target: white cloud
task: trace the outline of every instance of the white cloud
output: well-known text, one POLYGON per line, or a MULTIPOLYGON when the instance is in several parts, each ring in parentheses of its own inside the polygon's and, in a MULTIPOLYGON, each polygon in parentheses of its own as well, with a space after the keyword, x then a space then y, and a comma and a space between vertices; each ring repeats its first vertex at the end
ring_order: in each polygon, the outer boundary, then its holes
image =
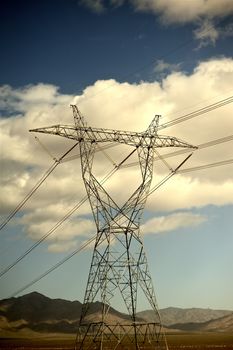
POLYGON ((202 47, 210 45, 208 44, 214 45, 219 38, 220 37, 224 38, 233 36, 233 25, 232 23, 228 24, 225 26, 221 27, 215 26, 214 22, 212 20, 208 19, 204 19, 199 22, 199 26, 194 31, 194 37, 201 42, 199 44, 198 49, 202 47))
MULTIPOLYGON (((205 17, 209 18, 222 17, 227 16, 233 13, 233 4, 231 0, 213 0, 209 1, 203 0, 190 0, 186 1, 176 0, 129 0, 128 2, 138 11, 152 12, 157 15, 161 16, 162 21, 166 23, 186 23, 196 21, 200 19, 205 17)), ((81 0, 80 3, 95 12, 103 12, 107 6, 113 6, 117 7, 122 5, 128 1, 124 0, 109 0, 107 3, 103 0, 81 0)))
POLYGON ((169 71, 169 72, 178 70, 180 66, 179 64, 171 64, 167 62, 166 62, 163 60, 158 60, 156 63, 155 68, 154 66, 154 71, 160 73, 160 72, 169 71))
POLYGON ((206 217, 202 216, 202 215, 185 212, 180 212, 182 213, 177 213, 166 216, 156 217, 147 221, 142 227, 142 232, 145 234, 154 234, 172 231, 179 229, 181 229, 187 227, 194 227, 199 225, 207 220, 206 217))
POLYGON ((156 75, 155 75, 157 80, 160 80, 165 78, 168 74, 169 73, 179 71, 181 67, 181 64, 175 64, 169 63, 163 60, 157 60, 153 70, 156 75))
POLYGON ((209 1, 203 0, 191 0, 187 1, 173 0, 169 0, 165 1, 161 0, 131 0, 131 2, 138 11, 147 11, 152 12, 161 16, 163 22, 168 23, 184 23, 196 21, 203 17, 211 18, 218 17, 227 16, 233 13, 233 4, 231 0, 221 0, 223 1, 213 0, 209 1))
POLYGON ((218 28, 215 24, 215 20, 229 16, 233 14, 233 2, 230 0, 221 0, 223 1, 213 0, 209 1, 203 0, 191 0, 187 1, 173 0, 169 0, 165 1, 161 0, 130 0, 131 3, 137 11, 151 12, 159 16, 162 22, 167 25, 174 24, 180 24, 195 23, 198 27, 194 31, 194 38, 200 41, 198 48, 211 44, 213 45, 220 36, 224 36, 233 31, 230 25, 228 28, 218 28))
POLYGON ((233 165, 230 165, 227 170, 225 167, 219 171, 213 168, 202 172, 203 174, 202 179, 197 177, 202 175, 198 172, 193 172, 192 175, 185 177, 177 175, 167 182, 163 187, 159 189, 157 193, 155 192, 152 197, 148 199, 147 208, 153 211, 171 211, 179 209, 191 209, 195 207, 203 207, 210 204, 218 206, 221 205, 233 204, 232 198, 233 194, 233 182, 231 179, 227 181, 221 180, 221 172, 226 173, 231 177, 232 169, 233 165), (207 180, 210 172, 216 172, 214 181, 207 180), (219 181, 216 180, 219 173, 219 181))
POLYGON ((214 25, 210 20, 206 19, 200 22, 200 26, 195 30, 194 31, 194 37, 198 40, 200 41, 199 47, 197 48, 200 48, 204 46, 208 46, 210 44, 215 45, 216 42, 219 37, 220 33, 214 26, 214 25))
MULTIPOLYGON (((4 115, 0 121, 1 153, 1 215, 7 215, 24 197, 53 162, 48 155, 34 139, 27 129, 58 124, 73 124, 72 112, 68 105, 75 102, 85 116, 88 123, 93 126, 116 129, 142 131, 146 129, 155 114, 162 114, 162 123, 232 95, 233 67, 233 60, 229 58, 215 59, 200 63, 191 75, 181 72, 173 72, 167 75, 160 84, 156 81, 151 83, 143 82, 139 84, 119 83, 114 80, 98 81, 93 85, 86 88, 80 96, 62 95, 57 88, 50 85, 41 84, 20 89, 14 89, 8 86, 0 89, 0 93, 3 97, 7 96, 4 115), (8 102, 12 114, 21 113, 17 116, 7 118, 8 102)), ((25 227, 25 232, 36 240, 49 229, 86 195, 80 171, 80 159, 78 159, 59 165, 33 197, 26 204, 21 222, 25 227)), ((224 167, 185 174, 176 175, 149 198, 147 206, 150 210, 158 210, 171 211, 204 206, 210 204, 220 205, 233 204, 232 164, 224 167)), ((230 104, 219 109, 161 131, 160 133, 178 137, 196 145, 232 134, 232 106, 230 104)), ((122 203, 136 187, 135 181, 139 182, 138 168, 127 168, 115 174, 106 185, 115 200, 122 203)), ((85 226, 85 218, 92 213, 87 202, 77 212, 81 219, 75 218, 63 229, 51 236, 50 244, 59 238, 68 242, 73 242, 95 230, 95 226, 85 226)), ((195 152, 185 167, 191 167, 232 158, 232 141, 227 143, 195 152)), ((55 136, 38 134, 39 138, 52 154, 58 157, 74 144, 72 141, 55 136)), ((98 179, 102 179, 113 166, 107 157, 101 152, 96 155, 94 166, 98 179)), ((129 153, 128 147, 118 146, 106 151, 117 164, 129 153)), ((164 165, 156 161, 154 169, 154 183, 159 182, 168 171, 164 165)), ((168 158, 167 161, 174 169, 186 155, 178 157, 168 158)), ((77 154, 79 150, 74 150, 71 155, 77 154)), ((171 151, 167 150, 160 151, 164 154, 171 151)))
MULTIPOLYGON (((96 228, 94 224, 93 220, 88 219, 81 217, 73 217, 69 221, 62 225, 50 235, 48 237, 48 241, 68 241, 72 240, 77 237, 81 238, 96 234, 96 228)), ((38 240, 53 227, 55 226, 58 220, 56 220, 52 217, 48 217, 44 211, 44 218, 39 221, 36 220, 36 215, 29 215, 28 217, 26 213, 23 218, 23 219, 18 222, 26 226, 26 232, 28 236, 34 239, 38 240)))
POLYGON ((77 247, 77 242, 75 241, 62 242, 60 240, 59 242, 51 243, 48 248, 48 251, 51 252, 55 253, 66 252, 77 247))

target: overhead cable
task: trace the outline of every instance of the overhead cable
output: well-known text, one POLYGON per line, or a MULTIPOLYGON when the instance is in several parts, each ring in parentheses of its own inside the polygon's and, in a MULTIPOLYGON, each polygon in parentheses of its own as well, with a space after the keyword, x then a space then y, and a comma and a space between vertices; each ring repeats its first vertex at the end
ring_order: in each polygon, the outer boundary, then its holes
POLYGON ((84 249, 91 243, 95 240, 95 237, 93 237, 87 241, 82 245, 70 254, 60 261, 43 273, 38 277, 32 281, 28 283, 28 284, 21 288, 11 295, 11 297, 13 297, 21 293, 36 283, 62 265, 78 253, 84 249))
MULTIPOLYGON (((15 292, 12 296, 13 297, 17 295, 27 289, 58 268, 86 247, 95 240, 95 237, 92 238, 86 242, 80 247, 71 253, 67 256, 38 277, 21 288, 15 292)), ((176 173, 187 172, 204 169, 207 168, 216 166, 220 166, 233 163, 233 159, 228 160, 221 162, 220 162, 204 165, 200 167, 189 168, 181 170, 179 170, 179 169, 191 154, 176 168, 176 173)), ((175 174, 171 173, 170 173, 161 181, 155 186, 152 189, 149 193, 148 196, 150 195, 172 176, 175 174)))
MULTIPOLYGON (((48 177, 55 169, 58 165, 67 161, 69 161, 80 157, 80 155, 76 155, 68 157, 66 157, 77 145, 78 143, 74 145, 58 159, 52 158, 55 159, 54 163, 50 166, 39 180, 24 198, 15 208, 9 215, 0 225, 0 230, 2 230, 17 213, 26 203, 39 188, 48 177)), ((117 145, 113 144, 115 145, 106 145, 95 152, 103 151, 101 150, 106 149, 117 145)))
POLYGON ((60 163, 64 157, 72 151, 78 144, 78 142, 77 142, 57 160, 57 158, 55 161, 52 165, 43 175, 40 179, 34 186, 30 191, 24 198, 16 207, 10 214, 0 225, 0 230, 2 230, 7 224, 23 206, 31 197, 35 192, 42 184, 47 178, 55 169, 60 163))
MULTIPOLYGON (((61 266, 70 259, 89 245, 97 238, 94 236, 83 244, 82 246, 72 252, 53 266, 47 270, 38 277, 27 284, 12 294, 11 297, 13 297, 21 293, 25 290, 29 288, 33 285, 52 272, 61 266)), ((164 183, 173 175, 174 175, 177 170, 185 163, 192 154, 190 154, 175 170, 163 179, 163 181, 160 181, 158 185, 153 188, 153 192, 160 187, 164 183)), ((135 148, 126 158, 129 158, 136 150, 135 148)), ((106 235, 102 240, 103 242, 106 238, 106 235)), ((120 165, 116 166, 119 167, 120 165)))
MULTIPOLYGON (((78 203, 58 222, 44 235, 27 250, 11 264, 6 267, 5 269, 0 272, 0 279, 4 275, 18 263, 22 260, 32 251, 38 246, 66 221, 74 212, 78 210, 81 206, 88 198, 86 195, 82 200, 78 203)), ((197 145, 198 149, 202 149, 233 140, 233 135, 228 135, 228 136, 197 145)), ((138 162, 131 163, 127 165, 124 165, 125 161, 135 152, 133 151, 121 162, 118 164, 117 169, 134 166, 138 164, 138 162)), ((163 155, 163 159, 166 158, 175 156, 183 154, 189 152, 189 150, 185 149, 163 155)), ((194 170, 181 170, 177 173, 185 173, 201 169, 205 169, 203 168, 207 165, 199 167, 191 168, 194 170)), ((101 183, 104 183, 109 177, 113 175, 113 172, 116 172, 114 167, 104 178, 101 183)), ((221 165, 230 164, 231 160, 226 161, 214 163, 213 164, 208 167, 221 165)), ((166 180, 162 180, 161 184, 156 185, 154 189, 149 192, 154 191, 162 185, 166 180)), ((175 174, 172 172, 168 175, 168 179, 175 174)), ((161 156, 159 156, 154 159, 157 160, 161 160, 161 156)))
POLYGON ((233 96, 229 96, 229 97, 214 103, 202 108, 190 113, 184 115, 180 117, 174 119, 163 124, 159 126, 158 125, 158 130, 173 126, 184 121, 188 120, 206 113, 213 110, 221 107, 233 102, 233 96))
MULTIPOLYGON (((228 135, 228 136, 210 141, 200 144, 197 145, 197 150, 194 151, 196 152, 202 149, 210 147, 227 142, 232 141, 233 139, 233 135, 228 135)), ((168 158, 185 154, 186 153, 190 152, 190 150, 188 149, 182 149, 180 150, 168 153, 163 154, 162 156, 163 160, 167 158, 168 158)), ((138 165, 138 161, 121 166, 123 167, 121 168, 126 168, 138 165)), ((161 155, 160 155, 156 157, 155 156, 154 160, 161 160, 161 155)))
MULTIPOLYGON (((63 218, 59 221, 48 231, 38 240, 30 247, 20 256, 12 263, 5 268, 0 272, 0 278, 3 276, 14 267, 21 261, 30 253, 44 241, 69 218, 72 214, 80 208, 88 198, 88 196, 86 195, 71 209, 68 212, 63 218)), ((109 171, 107 175, 100 181, 100 184, 104 184, 120 167, 136 150, 135 148, 134 150, 129 153, 118 165, 115 165, 113 169, 109 171)))
MULTIPOLYGON (((70 253, 70 254, 60 261, 43 273, 38 277, 27 284, 15 292, 12 296, 13 297, 21 293, 36 283, 62 265, 74 256, 85 248, 91 243, 95 240, 95 236, 94 236, 83 244, 82 246, 70 253)), ((161 181, 155 186, 153 188, 149 193, 148 195, 152 194, 155 190, 162 186, 168 179, 176 173, 185 162, 189 159, 192 154, 192 152, 188 157, 184 158, 186 159, 180 163, 178 167, 169 174, 161 181)), ((136 149, 135 149, 124 159, 127 159, 134 153, 136 149)), ((103 242, 106 238, 104 235, 103 242)), ((119 163, 120 165, 123 161, 119 163)), ((119 164, 118 167, 120 166, 119 164)))
POLYGON ((222 161, 212 163, 199 166, 193 167, 182 169, 177 172, 178 173, 180 174, 199 170, 208 169, 208 168, 221 166, 231 164, 233 163, 233 159, 230 159, 222 161))

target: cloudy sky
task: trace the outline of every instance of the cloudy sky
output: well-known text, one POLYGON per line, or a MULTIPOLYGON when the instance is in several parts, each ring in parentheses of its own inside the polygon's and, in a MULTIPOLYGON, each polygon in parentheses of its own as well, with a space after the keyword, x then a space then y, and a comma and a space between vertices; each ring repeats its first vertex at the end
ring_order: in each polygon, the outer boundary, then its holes
MULTIPOLYGON (((47 1, 9 0, 1 5, 0 24, 2 37, 0 62, 1 184, 1 222, 5 220, 54 162, 75 143, 55 136, 28 133, 29 129, 57 124, 73 124, 73 115, 69 106, 72 102, 78 105, 88 124, 98 127, 137 131, 145 130, 156 113, 161 115, 160 125, 230 97, 233 93, 233 2, 229 0, 187 0, 113 0, 109 1, 93 0, 53 0, 47 1)), ((233 241, 232 225, 233 203, 233 164, 177 174, 151 195, 148 199, 142 225, 143 236, 159 306, 196 307, 233 309, 232 289, 233 241)), ((77 147, 69 154, 71 159, 61 163, 0 233, 0 264, 3 271, 21 256, 86 196, 81 177, 77 147)), ((70 218, 13 268, 3 275, 0 281, 0 298, 7 298, 54 265, 95 235, 95 228, 87 201, 70 218)), ((90 247, 23 292, 37 291, 49 296, 82 301, 92 252, 90 247)), ((228 103, 212 111, 160 130, 160 134, 175 136, 193 145, 197 145, 233 135, 232 104, 228 103)), ((128 166, 115 173, 106 183, 106 187, 120 204, 130 195, 139 180, 136 166, 128 166)), ((233 140, 195 151, 183 168, 190 168, 232 159, 233 140)), ((101 179, 127 155, 128 149, 118 146, 97 154, 94 166, 96 176, 101 179)), ((155 161, 153 187, 159 182, 186 157, 188 153, 166 158, 167 163, 155 161)), ((159 151, 163 156, 175 150, 168 149, 159 151)), ((133 163, 136 159, 130 159, 127 164, 133 163)))

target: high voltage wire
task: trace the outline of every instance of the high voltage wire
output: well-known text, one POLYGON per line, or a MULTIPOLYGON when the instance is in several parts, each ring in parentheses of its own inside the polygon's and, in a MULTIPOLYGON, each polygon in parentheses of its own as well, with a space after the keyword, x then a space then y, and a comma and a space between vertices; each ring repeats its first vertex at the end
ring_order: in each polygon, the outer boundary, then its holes
MULTIPOLYGON (((44 235, 37 241, 19 257, 12 263, 0 272, 0 278, 2 277, 15 266, 22 260, 37 247, 47 238, 59 227, 76 211, 81 207, 88 198, 87 194, 86 196, 82 198, 80 202, 73 207, 62 219, 58 222, 44 235)), ((119 164, 114 166, 114 167, 100 182, 100 184, 104 184, 120 167, 136 150, 137 149, 135 149, 123 159, 119 164)))
MULTIPOLYGON (((72 157, 65 158, 78 144, 80 142, 78 142, 73 146, 58 159, 56 159, 54 163, 51 166, 43 175, 40 179, 33 187, 30 191, 24 198, 15 208, 8 216, 0 225, 0 230, 2 230, 17 213, 26 203, 31 197, 39 188, 47 178, 55 169, 59 164, 80 157, 80 155, 70 156, 72 157)), ((117 145, 107 145, 104 147, 100 148, 97 152, 102 150, 103 149, 108 149, 108 148, 116 146, 117 145)))
POLYGON ((63 259, 57 263, 49 269, 43 273, 38 277, 32 281, 28 283, 28 284, 21 288, 13 294, 12 295, 11 297, 13 297, 27 289, 34 284, 39 281, 46 276, 62 265, 78 253, 84 249, 91 243, 95 240, 95 237, 93 237, 86 242, 80 247, 67 256, 63 259))
POLYGON ((167 122, 163 124, 158 127, 158 130, 166 128, 177 124, 184 121, 188 120, 206 113, 215 109, 226 105, 233 102, 233 96, 230 96, 226 98, 217 102, 202 108, 196 111, 189 113, 177 118, 167 122))
MULTIPOLYGON (((58 268, 78 253, 87 247, 91 243, 95 240, 95 236, 94 236, 83 244, 83 245, 72 252, 60 261, 40 275, 40 276, 30 282, 18 290, 13 294, 10 296, 13 297, 17 295, 27 289, 58 268)), ((161 181, 149 192, 148 196, 151 194, 157 189, 163 185, 171 176, 175 174, 175 173, 188 159, 192 154, 190 154, 179 166, 161 181)), ((136 150, 135 148, 125 159, 128 159, 136 150)), ((106 239, 104 238, 101 240, 103 241, 106 239)), ((124 162, 122 160, 122 162, 120 164, 124 162)))
MULTIPOLYGON (((198 150, 204 149, 210 147, 227 142, 232 141, 233 139, 233 133, 232 135, 228 135, 228 136, 217 139, 207 142, 200 144, 197 145, 198 150)), ((175 156, 180 155, 188 152, 186 151, 188 150, 179 150, 179 151, 168 153, 164 155, 163 154, 163 158, 166 158, 175 156)))
MULTIPOLYGON (((32 251, 46 239, 84 203, 87 199, 87 195, 74 207, 52 228, 34 244, 27 250, 18 258, 11 264, 6 267, 0 274, 0 278, 4 275, 32 251)), ((57 166, 61 161, 66 161, 65 156, 69 153, 76 147, 78 143, 73 146, 51 166, 29 193, 24 199, 14 210, 0 226, 0 230, 7 225, 7 224, 41 185, 57 166)), ((179 123, 208 112, 227 104, 233 102, 233 95, 227 98, 215 103, 188 114, 182 116, 160 126, 159 128, 164 128, 175 125, 177 123, 179 123)), ((199 149, 215 145, 220 143, 229 141, 233 139, 233 135, 205 143, 198 146, 199 149)), ((188 150, 181 150, 162 156, 165 158, 180 154, 186 153, 188 150)), ((118 165, 114 169, 118 170, 123 165, 124 161, 123 161, 118 165)), ((137 164, 139 162, 135 162, 122 167, 127 167, 132 166, 137 164)), ((69 160, 76 158, 78 156, 71 156, 69 160)), ((111 147, 111 145, 107 145, 105 148, 111 147)), ((104 147, 99 149, 100 150, 104 149, 104 147)), ((158 156, 157 159, 161 159, 158 156)), ((107 177, 110 175, 108 173, 107 177)))
MULTIPOLYGON (((196 151, 206 148, 216 145, 231 141, 233 140, 233 135, 228 135, 228 136, 210 141, 205 143, 199 144, 197 145, 197 149, 196 151)), ((177 151, 165 154, 161 157, 164 159, 180 155, 190 152, 188 149, 183 149, 177 151)), ((138 165, 138 161, 121 166, 123 167, 121 168, 126 168, 138 165)), ((160 160, 161 156, 159 157, 155 157, 154 160, 160 160)))
POLYGON ((42 184, 47 178, 55 169, 60 163, 64 157, 72 151, 78 144, 78 142, 74 145, 57 160, 56 159, 53 165, 48 169, 36 184, 31 190, 25 197, 16 207, 10 214, 0 225, 0 230, 2 230, 15 215, 23 206, 30 198, 35 192, 42 184))
MULTIPOLYGON (((39 281, 43 278, 48 275, 61 266, 66 262, 71 259, 71 258, 91 244, 95 239, 95 236, 87 241, 80 247, 72 252, 53 266, 40 275, 40 276, 28 283, 24 286, 16 291, 15 293, 11 295, 13 297, 17 295, 30 287, 39 281)), ((174 171, 169 174, 155 186, 151 189, 148 195, 149 196, 156 190, 160 187, 172 176, 176 173, 180 173, 191 172, 197 170, 202 170, 206 168, 215 167, 221 166, 233 163, 233 159, 231 159, 219 162, 204 165, 191 168, 188 168, 179 170, 179 169, 184 162, 192 155, 190 154, 174 171)))
MULTIPOLYGON (((24 199, 14 210, 0 226, 0 230, 7 225, 7 224, 12 218, 22 207, 27 201, 41 185, 57 166, 61 161, 65 163, 66 159, 62 159, 66 156, 64 155, 58 160, 56 160, 54 164, 50 167, 42 177, 39 182, 35 185, 29 193, 24 199)), ((195 112, 193 112, 175 119, 160 126, 159 129, 168 127, 202 114, 206 113, 214 109, 225 105, 225 104, 233 102, 233 100, 224 103, 223 101, 229 100, 232 96, 228 98, 213 104, 211 108, 205 107, 195 112), (220 103, 221 101, 221 105, 215 106, 216 104, 220 103), (201 114, 194 114, 199 112, 201 114)), ((47 275, 67 261, 73 256, 82 250, 94 240, 94 237, 88 241, 82 246, 72 253, 38 278, 26 286, 15 293, 14 295, 18 294, 47 275)), ((69 217, 77 210, 76 205, 70 212, 45 235, 37 242, 23 254, 23 256, 17 259, 17 262, 21 261, 22 259, 34 249, 53 232, 69 217)), ((178 171, 179 173, 198 170, 203 169, 207 167, 219 166, 232 163, 233 159, 220 162, 214 163, 204 166, 202 166, 180 170, 178 171)), ((190 44, 190 41, 187 41, 176 48, 170 51, 162 57, 166 57, 172 54, 181 48, 186 46, 190 44)), ((126 77, 141 71, 155 63, 158 60, 153 60, 142 68, 135 71, 125 76, 126 77)), ((105 88, 101 90, 95 94, 79 102, 79 104, 85 102, 86 100, 94 97, 98 94, 107 89, 112 87, 113 85, 105 88)), ((213 28, 210 26, 205 32, 208 32, 213 28)), ((65 154, 67 154, 78 144, 76 144, 65 154)), ((163 158, 167 157, 172 156, 172 154, 163 156, 163 158)), ((77 158, 77 156, 73 156, 69 158, 77 158)), ((218 140, 215 140, 215 144, 222 142, 216 142, 218 140)), ((211 142, 209 142, 209 146, 212 146, 211 142)), ((81 205, 82 200, 77 206, 81 205)), ((150 193, 155 190, 154 188, 150 193)), ((177 152, 173 152, 174 155, 177 152)), ((10 270, 8 269, 5 273, 10 270)), ((0 273, 0 278, 2 275, 0 273)))
MULTIPOLYGON (((47 238, 57 229, 76 211, 82 206, 87 199, 87 196, 84 196, 80 202, 76 205, 58 222, 44 235, 27 250, 11 264, 6 267, 5 269, 0 272, 0 279, 4 275, 21 261, 47 238)), ((205 148, 233 140, 233 135, 226 136, 228 137, 221 138, 204 143, 197 146, 199 150, 205 148)), ((130 167, 138 164, 138 162, 131 163, 127 165, 123 165, 126 160, 130 158, 131 154, 130 154, 122 161, 109 172, 101 182, 104 183, 111 176, 112 176, 115 171, 121 168, 130 167)), ((183 154, 189 152, 189 150, 182 150, 163 155, 162 158, 166 158, 175 156, 183 154)), ((226 161, 214 163, 208 167, 215 166, 229 164, 231 163, 231 159, 230 161, 226 161)), ((162 180, 159 184, 154 187, 150 192, 154 192, 157 189, 166 181, 162 180)), ((201 167, 189 168, 193 170, 191 171, 202 169, 206 166, 199 166, 201 167)), ((184 170, 176 171, 176 173, 186 173, 192 170, 184 170)), ((168 176, 168 178, 174 175, 173 170, 168 176)), ((161 156, 159 156, 154 159, 157 160, 161 160, 161 156)))
MULTIPOLYGON (((74 155, 66 159, 65 158, 69 152, 70 153, 73 149, 78 143, 72 147, 64 154, 57 160, 55 160, 54 164, 50 167, 37 183, 26 196, 17 206, 11 213, 0 225, 0 230, 2 230, 7 224, 30 198, 34 193, 61 162, 65 162, 76 158, 81 156, 74 155)), ((187 120, 201 115, 208 112, 226 105, 233 102, 233 96, 231 96, 212 104, 207 106, 200 109, 184 115, 165 123, 158 127, 159 130, 176 124, 187 120)), ((107 145, 105 149, 112 147, 112 145, 107 145)))
MULTIPOLYGON (((159 130, 167 127, 174 126, 174 125, 201 115, 211 111, 218 108, 222 107, 228 104, 233 102, 233 95, 221 100, 216 102, 212 104, 182 116, 174 119, 166 123, 165 123, 158 127, 159 130)), ((188 152, 188 150, 181 150, 179 151, 173 152, 163 156, 163 158, 169 157, 175 155, 182 154, 188 152)), ((211 146, 211 143, 216 142, 217 145, 217 140, 216 140, 196 146, 200 149, 206 147, 211 146)), ((73 155, 75 156, 72 156, 62 160, 62 162, 73 160, 81 156, 77 155, 73 155)), ((232 136, 227 136, 227 137, 220 139, 219 138, 219 143, 228 141, 232 139, 232 136), (222 140, 226 139, 225 141, 222 140)), ((129 165, 125 165, 124 168, 132 165, 130 163, 129 165)), ((138 161, 133 164, 138 164, 138 161)), ((111 145, 107 146, 111 148, 111 145)))
POLYGON ((207 169, 212 167, 216 167, 226 165, 232 164, 233 163, 233 159, 227 159, 229 160, 225 160, 208 164, 207 165, 203 165, 199 166, 191 167, 179 170, 178 171, 177 173, 185 173, 200 170, 207 169))

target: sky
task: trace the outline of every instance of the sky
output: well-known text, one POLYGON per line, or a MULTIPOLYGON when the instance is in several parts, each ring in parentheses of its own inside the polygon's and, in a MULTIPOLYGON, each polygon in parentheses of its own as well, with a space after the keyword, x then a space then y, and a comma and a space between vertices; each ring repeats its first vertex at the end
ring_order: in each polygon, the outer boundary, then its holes
MULTIPOLYGON (((229 0, 216 1, 192 0, 184 2, 177 0, 114 0, 108 1, 78 0, 52 0, 46 1, 8 0, 1 3, 0 19, 1 41, 0 69, 1 197, 0 213, 2 222, 24 198, 52 164, 73 145, 72 141, 49 135, 28 133, 30 129, 57 124, 74 124, 70 104, 77 104, 89 126, 132 131, 144 131, 155 115, 161 115, 160 125, 232 96, 233 92, 233 2, 229 0)), ((233 310, 233 281, 232 277, 233 255, 232 215, 233 211, 233 164, 176 174, 148 198, 141 229, 159 307, 197 307, 233 310)), ((78 148, 69 153, 73 160, 61 163, 14 217, 0 232, 0 265, 2 271, 14 262, 73 208, 85 195, 80 169, 78 148)), ((0 299, 8 298, 70 254, 87 240, 93 237, 96 231, 89 204, 85 202, 73 215, 41 244, 0 278, 0 299)), ((24 294, 35 290, 52 298, 60 298, 83 301, 93 246, 90 246, 20 294, 24 294)), ((193 145, 198 145, 233 134, 232 104, 228 103, 222 107, 162 130, 158 134, 177 137, 193 145)), ((134 189, 139 180, 137 167, 130 166, 116 172, 106 184, 107 189, 118 203, 123 203, 134 189)), ((231 159, 233 140, 196 151, 182 168, 194 167, 231 159)), ((97 178, 101 179, 127 154, 128 149, 118 146, 96 155, 94 166, 97 178)), ((155 161, 153 187, 169 173, 168 167, 175 169, 188 154, 166 158, 167 163, 155 161)), ((167 149, 158 151, 163 155, 174 150, 167 149)), ((139 300, 139 310, 146 306, 139 300)))

